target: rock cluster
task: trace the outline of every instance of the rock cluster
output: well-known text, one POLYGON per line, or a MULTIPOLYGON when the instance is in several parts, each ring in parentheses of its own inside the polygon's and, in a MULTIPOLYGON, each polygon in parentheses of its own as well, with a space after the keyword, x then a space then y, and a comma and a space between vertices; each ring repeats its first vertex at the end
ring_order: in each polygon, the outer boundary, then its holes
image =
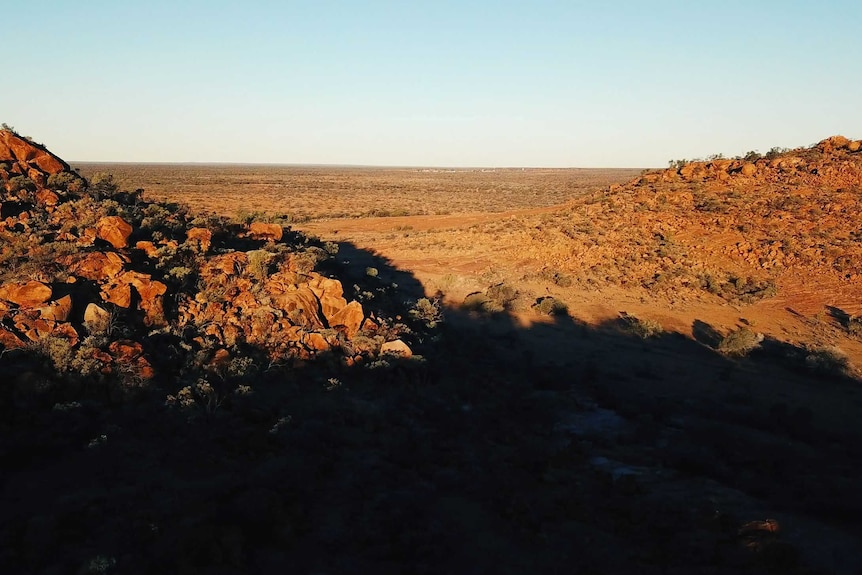
POLYGON ((862 149, 862 140, 851 140, 843 136, 831 136, 812 147, 786 151, 770 157, 761 157, 746 159, 718 159, 707 161, 692 161, 681 166, 647 173, 638 178, 635 183, 646 184, 658 182, 693 182, 716 181, 731 183, 748 182, 777 182, 791 175, 799 176, 801 183, 812 185, 825 182, 840 187, 844 185, 859 185, 862 181, 862 173, 858 162, 851 157, 862 149))
POLYGON ((4 181, 15 176, 26 176, 38 186, 43 187, 47 184, 48 177, 58 173, 71 171, 68 164, 39 145, 9 130, 0 130, 0 162, 5 165, 3 177, 4 181))
POLYGON ((347 301, 341 282, 312 270, 324 250, 306 251, 308 245, 286 244, 284 229, 278 224, 256 222, 243 226, 216 218, 192 221, 194 217, 101 184, 98 196, 87 192, 84 183, 62 160, 17 134, 0 129, 0 234, 4 240, 0 252, 4 270, 0 276, 0 350, 62 341, 91 372, 107 374, 123 372, 144 380, 154 376, 150 334, 168 334, 173 342, 172 354, 206 355, 214 366, 250 347, 263 351, 272 362, 303 361, 325 352, 351 365, 367 355, 379 354, 386 339, 377 332, 381 324, 356 301, 347 301), (378 338, 376 345, 360 347, 349 343, 361 333, 378 338))

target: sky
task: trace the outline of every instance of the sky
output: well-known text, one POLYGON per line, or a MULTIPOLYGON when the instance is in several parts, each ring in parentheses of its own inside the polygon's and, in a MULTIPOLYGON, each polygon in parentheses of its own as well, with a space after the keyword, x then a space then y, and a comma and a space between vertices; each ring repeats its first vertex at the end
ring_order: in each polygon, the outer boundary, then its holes
POLYGON ((0 119, 69 161, 214 162, 412 166, 659 167, 674 159, 808 145, 834 134, 862 139, 862 57, 859 52, 862 5, 858 0, 745 0, 489 1, 331 1, 44 0, 18 8, 0 36, 6 58, 0 89, 0 119))

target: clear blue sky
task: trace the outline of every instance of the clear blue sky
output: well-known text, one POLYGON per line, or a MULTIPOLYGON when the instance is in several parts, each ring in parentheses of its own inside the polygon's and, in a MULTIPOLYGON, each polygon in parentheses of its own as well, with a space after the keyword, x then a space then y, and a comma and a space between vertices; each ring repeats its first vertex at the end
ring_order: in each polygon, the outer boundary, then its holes
POLYGON ((37 139, 67 160, 116 161, 315 163, 450 166, 663 166, 672 158, 806 145, 836 133, 862 139, 862 54, 862 4, 859 0, 591 1, 326 1, 44 0, 16 7, 15 16, 3 19, 4 72, 0 90, 0 120, 37 139))

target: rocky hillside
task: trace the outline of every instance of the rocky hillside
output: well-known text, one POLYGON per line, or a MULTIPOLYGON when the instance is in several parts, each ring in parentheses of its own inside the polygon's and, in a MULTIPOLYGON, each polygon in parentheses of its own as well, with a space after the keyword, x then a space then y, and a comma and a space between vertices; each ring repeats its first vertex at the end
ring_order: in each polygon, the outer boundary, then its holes
POLYGON ((663 170, 647 172, 625 185, 618 185, 584 196, 525 231, 532 244, 543 246, 540 260, 548 271, 568 276, 586 286, 610 283, 685 298, 709 298, 711 294, 738 304, 792 293, 807 287, 843 294, 853 291, 862 275, 862 231, 857 220, 862 206, 862 142, 835 135, 810 148, 771 152, 766 158, 752 152, 746 158, 688 162, 663 170))
POLYGON ((351 285, 347 295, 331 260, 339 246, 313 241, 277 224, 258 222, 241 224, 217 217, 191 215, 180 205, 142 201, 141 191, 120 191, 110 176, 100 175, 87 183, 51 152, 6 129, 0 132, 0 312, 0 348, 7 354, 1 367, 22 386, 53 388, 60 381, 76 383, 63 389, 91 389, 97 383, 116 396, 147 387, 159 379, 196 385, 210 376, 241 381, 270 366, 294 366, 318 357, 345 366, 376 359, 383 352, 410 356, 411 328, 388 317, 387 309, 400 311, 385 301, 390 287, 372 277, 365 277, 367 286, 351 285), (39 365, 15 363, 21 358, 34 356, 45 360, 39 365), (372 302, 365 308, 356 297, 372 302))

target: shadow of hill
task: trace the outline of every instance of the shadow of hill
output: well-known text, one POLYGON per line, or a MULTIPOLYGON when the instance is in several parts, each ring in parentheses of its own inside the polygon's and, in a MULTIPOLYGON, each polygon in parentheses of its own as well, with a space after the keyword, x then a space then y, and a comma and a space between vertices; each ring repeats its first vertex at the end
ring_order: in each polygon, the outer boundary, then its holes
MULTIPOLYGON (((297 572, 454 573, 594 572, 615 573, 850 573, 860 564, 858 479, 862 466, 859 390, 845 379, 811 377, 800 364, 784 365, 781 358, 798 352, 769 341, 761 355, 727 359, 700 342, 669 332, 642 339, 614 320, 594 327, 567 316, 539 317, 527 328, 507 314, 485 314, 449 307, 439 329, 405 333, 422 358, 387 358, 372 365, 348 367, 322 359, 303 368, 264 370, 247 391, 233 390, 207 404, 167 407, 162 389, 129 403, 107 407, 90 400, 17 409, 12 399, 31 390, 13 389, 0 407, 0 570, 5 573, 80 572, 272 573, 288 567, 297 572)), ((409 303, 425 293, 417 278, 381 257, 344 242, 327 271, 343 279, 372 311, 379 305, 409 316, 409 303)), ((703 334, 719 333, 700 321, 703 334)))
POLYGON ((358 248, 349 241, 337 242, 338 249, 336 260, 340 277, 344 277, 345 283, 352 282, 367 287, 373 287, 382 284, 390 286, 394 284, 402 299, 406 300, 410 299, 414 300, 424 296, 425 292, 424 288, 411 272, 394 268, 390 260, 381 255, 358 248))

